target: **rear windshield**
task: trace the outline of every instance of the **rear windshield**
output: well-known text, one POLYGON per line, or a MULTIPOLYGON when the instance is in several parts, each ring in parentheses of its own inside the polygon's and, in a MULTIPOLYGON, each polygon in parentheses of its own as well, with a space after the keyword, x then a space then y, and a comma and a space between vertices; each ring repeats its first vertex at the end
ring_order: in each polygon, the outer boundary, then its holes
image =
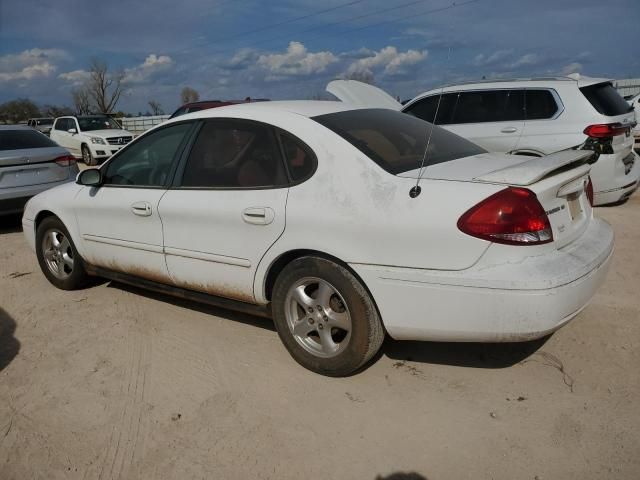
POLYGON ((0 130, 0 151, 24 149, 40 148, 55 147, 57 144, 44 135, 34 130, 28 130, 0 130))
POLYGON ((428 122, 406 114, 386 109, 360 109, 317 116, 313 119, 336 133, 356 147, 389 173, 398 174, 420 168, 431 129, 433 128, 427 156, 426 165, 432 165, 487 152, 485 150, 471 142, 428 122))
POLYGON ((615 116, 624 114, 630 112, 633 108, 621 96, 611 83, 602 83, 580 88, 580 90, 596 110, 601 114, 609 116, 615 116))

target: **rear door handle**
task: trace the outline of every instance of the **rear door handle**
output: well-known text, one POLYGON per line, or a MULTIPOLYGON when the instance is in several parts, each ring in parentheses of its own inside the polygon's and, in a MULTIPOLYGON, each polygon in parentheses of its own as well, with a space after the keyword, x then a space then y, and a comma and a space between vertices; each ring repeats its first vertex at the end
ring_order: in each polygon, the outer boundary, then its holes
POLYGON ((152 212, 151 206, 148 202, 144 201, 139 201, 141 202, 136 202, 131 205, 131 209, 134 214, 140 216, 151 216, 152 212))
POLYGON ((517 129, 516 127, 506 127, 500 130, 502 131, 500 132, 505 133, 514 133, 518 130, 517 129))
POLYGON ((275 217, 275 213, 272 208, 266 207, 249 207, 244 209, 242 213, 242 217, 245 222, 250 224, 261 225, 267 225, 273 222, 275 217))

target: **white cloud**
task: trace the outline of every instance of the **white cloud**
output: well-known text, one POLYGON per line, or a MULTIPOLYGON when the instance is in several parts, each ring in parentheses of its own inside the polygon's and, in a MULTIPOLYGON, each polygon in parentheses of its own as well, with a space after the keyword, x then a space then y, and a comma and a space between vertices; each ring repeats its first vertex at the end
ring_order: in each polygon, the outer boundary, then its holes
POLYGON ((80 85, 87 81, 90 76, 90 72, 83 70, 73 70, 75 71, 66 72, 59 74, 58 77, 74 85, 80 85))
POLYGON ((538 54, 533 53, 529 53, 524 55, 514 62, 509 65, 509 68, 514 68, 512 69, 523 67, 536 65, 542 62, 543 58, 538 54))
POLYGON ((405 72, 405 67, 416 64, 426 59, 428 55, 428 51, 408 50, 405 52, 398 52, 397 48, 392 46, 387 46, 379 51, 373 52, 370 56, 357 60, 350 65, 347 70, 347 75, 356 73, 372 75, 374 69, 383 69, 384 73, 390 75, 400 74, 405 72))
POLYGON ((573 73, 578 73, 582 71, 583 66, 582 64, 577 62, 573 62, 565 66, 561 69, 561 74, 567 76, 565 75, 569 75, 573 73))
POLYGON ((338 59, 332 52, 326 51, 313 53, 309 52, 303 44, 299 42, 291 41, 285 54, 264 54, 259 56, 257 60, 258 65, 272 73, 269 79, 276 79, 285 76, 308 75, 325 71, 328 66, 338 61, 338 59))
POLYGON ((145 61, 141 64, 132 68, 125 69, 125 74, 124 81, 130 83, 142 83, 149 79, 153 75, 159 72, 164 71, 172 67, 175 63, 173 59, 166 55, 161 55, 151 54, 146 57, 145 61))
POLYGON ((57 67, 55 62, 66 60, 70 57, 65 51, 58 49, 45 49, 33 48, 35 49, 25 50, 17 54, 8 54, 0 57, 0 82, 23 81, 38 78, 47 77, 56 71, 57 67))
POLYGON ((492 55, 479 54, 474 57, 473 64, 476 66, 483 66, 492 65, 497 63, 503 60, 508 57, 514 52, 511 48, 507 50, 499 50, 491 54, 492 55))

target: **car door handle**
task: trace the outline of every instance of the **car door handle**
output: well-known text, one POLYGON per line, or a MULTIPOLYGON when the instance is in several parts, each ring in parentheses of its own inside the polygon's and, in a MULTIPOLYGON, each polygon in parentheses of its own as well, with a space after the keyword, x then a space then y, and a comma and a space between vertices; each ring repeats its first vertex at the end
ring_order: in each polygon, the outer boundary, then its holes
POLYGON ((134 214, 140 216, 151 216, 152 212, 151 206, 148 202, 140 201, 141 202, 136 202, 131 205, 131 209, 134 214))
POLYGON ((500 130, 502 131, 500 132, 505 133, 515 133, 518 129, 515 127, 506 127, 500 130))
POLYGON ((266 207, 250 207, 243 210, 242 215, 243 220, 247 223, 251 224, 260 225, 267 225, 273 222, 275 217, 275 213, 272 208, 266 207))

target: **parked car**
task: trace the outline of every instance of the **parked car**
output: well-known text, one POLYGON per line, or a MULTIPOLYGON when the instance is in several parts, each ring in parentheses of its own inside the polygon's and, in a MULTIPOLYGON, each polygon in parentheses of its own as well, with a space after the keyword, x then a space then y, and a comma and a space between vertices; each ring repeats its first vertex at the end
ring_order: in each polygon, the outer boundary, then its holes
POLYGON ((279 336, 294 359, 307 368, 326 375, 349 375, 366 364, 380 348, 386 331, 395 339, 450 341, 521 341, 543 336, 563 326, 585 306, 605 277, 614 245, 611 226, 592 216, 588 161, 593 151, 568 151, 532 160, 506 154, 493 154, 452 133, 417 118, 387 109, 354 109, 341 102, 300 101, 245 104, 207 110, 173 119, 143 134, 99 168, 83 170, 75 183, 43 193, 28 202, 22 222, 27 242, 34 249, 44 275, 56 287, 69 290, 83 287, 88 275, 97 275, 176 295, 273 317, 279 336), (420 169, 428 139, 427 169, 420 169))
POLYGON ((86 165, 96 165, 110 157, 133 139, 133 134, 123 129, 117 121, 106 115, 87 115, 85 116, 68 116, 56 118, 50 134, 51 139, 71 152, 75 156, 82 159, 86 165))
POLYGON ((28 120, 27 125, 37 130, 46 135, 49 135, 54 119, 52 118, 33 118, 28 120))
POLYGON ((21 212, 28 199, 41 192, 56 186, 75 180, 78 170, 75 158, 71 156, 69 152, 57 145, 43 134, 27 126, 0 126, 0 215, 12 214, 21 212))
POLYGON ((632 134, 634 138, 634 150, 638 153, 640 153, 640 125, 638 121, 640 118, 640 94, 637 94, 629 99, 628 102, 634 109, 636 120, 636 126, 632 129, 632 134))
POLYGON ((434 121, 448 130, 472 141, 492 152, 503 152, 521 155, 540 156, 578 147, 595 149, 600 153, 598 161, 592 168, 591 175, 595 192, 595 206, 626 200, 637 188, 640 181, 640 162, 637 154, 632 151, 633 139, 630 134, 635 122, 633 111, 608 80, 583 77, 561 77, 524 80, 508 80, 452 85, 422 93, 403 106, 386 93, 375 87, 352 80, 338 80, 330 83, 327 90, 342 100, 358 106, 379 106, 396 109, 428 121, 434 121))
POLYGON ((212 108, 216 108, 224 106, 246 103, 268 101, 268 99, 253 99, 248 97, 243 100, 228 100, 224 101, 220 100, 211 100, 199 101, 187 103, 178 108, 169 118, 171 119, 185 114, 212 108))

